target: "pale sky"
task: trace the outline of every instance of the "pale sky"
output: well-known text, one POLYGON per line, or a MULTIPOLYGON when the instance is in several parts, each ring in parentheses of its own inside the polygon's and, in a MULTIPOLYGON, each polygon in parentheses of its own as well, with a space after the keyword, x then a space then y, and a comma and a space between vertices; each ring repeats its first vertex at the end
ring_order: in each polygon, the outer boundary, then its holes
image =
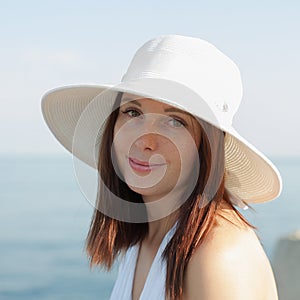
POLYGON ((52 153, 63 154, 67 151, 55 140, 43 121, 40 106, 41 97, 49 89, 66 84, 83 83, 115 84, 119 82, 136 50, 149 39, 164 34, 182 34, 206 39, 235 61, 241 71, 244 88, 243 100, 234 122, 236 129, 247 139, 268 156, 295 156, 300 154, 300 143, 298 130, 300 129, 300 38, 300 1, 231 1, 161 1, 157 0, 147 1, 29 1, 0 1, 0 82, 1 86, 0 103, 0 138, 1 142, 0 153, 31 153, 35 154, 52 153))

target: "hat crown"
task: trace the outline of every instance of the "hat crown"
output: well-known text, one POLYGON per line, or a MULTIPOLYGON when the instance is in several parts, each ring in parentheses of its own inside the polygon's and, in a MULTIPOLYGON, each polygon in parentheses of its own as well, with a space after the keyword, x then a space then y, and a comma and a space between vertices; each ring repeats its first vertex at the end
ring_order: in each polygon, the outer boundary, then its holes
POLYGON ((222 123, 232 124, 232 119, 240 104, 242 96, 242 84, 239 70, 235 63, 213 45, 206 41, 198 38, 176 35, 167 35, 158 37, 147 42, 138 49, 131 62, 121 81, 125 82, 147 78, 159 78, 177 82, 184 85, 195 92, 204 99, 222 123))

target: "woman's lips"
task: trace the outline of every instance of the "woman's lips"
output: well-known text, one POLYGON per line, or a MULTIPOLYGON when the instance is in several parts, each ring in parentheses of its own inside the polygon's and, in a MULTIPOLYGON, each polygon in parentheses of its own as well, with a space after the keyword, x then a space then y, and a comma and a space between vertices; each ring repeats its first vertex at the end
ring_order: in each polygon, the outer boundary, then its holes
POLYGON ((137 160, 139 159, 131 158, 127 158, 129 159, 129 163, 132 168, 137 171, 148 172, 155 169, 160 167, 166 165, 166 163, 161 163, 149 164, 148 162, 137 160))

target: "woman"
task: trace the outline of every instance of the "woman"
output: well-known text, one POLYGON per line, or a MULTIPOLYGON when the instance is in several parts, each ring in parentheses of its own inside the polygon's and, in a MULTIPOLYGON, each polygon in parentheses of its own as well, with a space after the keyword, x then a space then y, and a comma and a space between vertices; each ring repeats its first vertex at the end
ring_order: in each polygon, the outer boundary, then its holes
POLYGON ((277 299, 276 285, 270 265, 251 224, 247 222, 234 206, 246 207, 250 204, 273 200, 281 193, 281 180, 278 171, 268 159, 238 134, 232 126, 232 119, 241 101, 242 87, 238 68, 230 59, 208 42, 194 38, 168 34, 149 41, 138 50, 120 84, 115 86, 76 86, 57 89, 45 94, 43 101, 43 111, 46 122, 59 141, 80 160, 98 170, 99 178, 95 209, 87 239, 87 252, 93 265, 100 264, 110 269, 117 257, 122 253, 118 276, 110 299, 257 299, 277 299))

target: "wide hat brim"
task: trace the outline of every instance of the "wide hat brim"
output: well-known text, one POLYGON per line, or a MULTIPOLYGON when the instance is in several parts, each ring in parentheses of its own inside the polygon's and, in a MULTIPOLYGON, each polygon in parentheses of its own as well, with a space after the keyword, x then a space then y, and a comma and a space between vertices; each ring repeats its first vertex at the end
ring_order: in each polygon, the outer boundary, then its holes
POLYGON ((158 100, 187 111, 219 128, 225 132, 225 187, 234 201, 243 201, 250 204, 271 201, 280 195, 282 188, 282 182, 280 174, 277 169, 268 158, 239 134, 229 122, 222 117, 222 111, 217 112, 207 105, 206 101, 192 91, 176 83, 162 80, 158 80, 140 80, 125 82, 115 85, 72 85, 58 88, 51 90, 45 94, 42 100, 42 112, 45 120, 52 133, 65 148, 79 159, 93 168, 97 168, 98 160, 97 156, 106 119, 112 111, 118 92, 124 92, 158 100))

